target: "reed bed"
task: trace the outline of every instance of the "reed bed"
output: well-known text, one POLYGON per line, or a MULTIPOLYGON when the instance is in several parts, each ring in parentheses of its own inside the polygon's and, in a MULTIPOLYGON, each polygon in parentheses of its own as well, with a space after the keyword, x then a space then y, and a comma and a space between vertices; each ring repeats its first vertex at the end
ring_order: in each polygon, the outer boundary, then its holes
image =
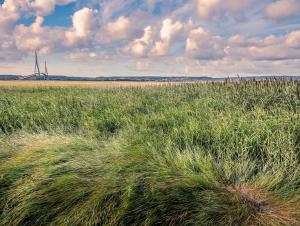
POLYGON ((106 89, 82 87, 0 87, 0 225, 191 225, 300 225, 300 83, 296 81, 266 80, 262 81, 246 81, 179 84, 175 86, 157 87, 129 87, 106 89))

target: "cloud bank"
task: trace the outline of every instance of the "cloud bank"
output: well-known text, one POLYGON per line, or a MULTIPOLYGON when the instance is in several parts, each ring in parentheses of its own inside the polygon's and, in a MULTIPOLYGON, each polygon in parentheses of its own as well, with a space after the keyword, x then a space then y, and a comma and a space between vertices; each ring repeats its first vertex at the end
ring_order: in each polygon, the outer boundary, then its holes
POLYGON ((0 69, 0 73, 23 73, 15 70, 11 67, 8 71, 9 66, 19 62, 23 64, 30 59, 35 50, 51 59, 55 73, 76 74, 76 67, 84 68, 87 75, 119 75, 206 75, 221 76, 234 75, 238 73, 252 74, 269 73, 300 74, 300 0, 268 0, 264 1, 252 0, 155 0, 138 1, 134 0, 90 0, 86 1, 66 0, 4 0, 0 8, 0 66, 6 64, 5 69, 0 69), (68 13, 71 5, 73 10, 68 19, 70 26, 65 26, 55 20, 51 21, 50 16, 55 17, 59 9, 68 13), (65 62, 64 70, 60 67, 65 62))

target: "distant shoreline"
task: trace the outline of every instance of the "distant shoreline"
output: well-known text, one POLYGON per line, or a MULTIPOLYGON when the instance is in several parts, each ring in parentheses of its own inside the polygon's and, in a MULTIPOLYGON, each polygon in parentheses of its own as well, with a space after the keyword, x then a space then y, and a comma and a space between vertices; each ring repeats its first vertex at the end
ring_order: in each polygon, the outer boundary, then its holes
MULTIPOLYGON (((108 81, 113 82, 111 81, 128 82, 152 82, 156 81, 160 82, 185 81, 217 81, 229 79, 232 80, 249 80, 254 79, 258 80, 265 79, 272 79, 293 80, 300 80, 300 76, 287 76, 283 75, 277 76, 253 76, 239 77, 235 76, 231 77, 218 77, 218 78, 203 76, 199 77, 185 76, 169 76, 171 77, 164 76, 116 76, 94 77, 82 77, 68 76, 52 75, 54 76, 49 76, 48 80, 57 81, 108 81)), ((24 79, 25 77, 17 75, 0 75, 0 80, 19 80, 28 81, 43 80, 42 77, 35 79, 24 79)))

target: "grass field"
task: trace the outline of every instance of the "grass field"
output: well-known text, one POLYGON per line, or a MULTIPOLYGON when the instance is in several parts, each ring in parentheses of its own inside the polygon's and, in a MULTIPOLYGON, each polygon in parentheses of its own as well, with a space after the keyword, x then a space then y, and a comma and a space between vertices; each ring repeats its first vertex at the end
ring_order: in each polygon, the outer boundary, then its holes
POLYGON ((135 82, 109 81, 54 81, 48 80, 50 81, 36 80, 9 80, 7 81, 0 81, 0 87, 8 88, 11 87, 11 88, 16 87, 21 88, 19 87, 28 88, 38 88, 45 87, 43 88, 52 87, 64 87, 87 88, 109 88, 144 87, 157 87, 173 85, 179 85, 189 83, 191 82, 175 82, 177 81, 169 82, 163 82, 157 81, 159 82, 151 81, 153 82, 145 81, 146 82, 139 81, 135 82))
POLYGON ((137 225, 300 225, 300 83, 284 81, 250 81, 237 83, 180 84, 163 87, 128 87, 100 90, 98 86, 53 87, 47 86, 5 86, 1 81, 0 96, 0 225, 137 225))

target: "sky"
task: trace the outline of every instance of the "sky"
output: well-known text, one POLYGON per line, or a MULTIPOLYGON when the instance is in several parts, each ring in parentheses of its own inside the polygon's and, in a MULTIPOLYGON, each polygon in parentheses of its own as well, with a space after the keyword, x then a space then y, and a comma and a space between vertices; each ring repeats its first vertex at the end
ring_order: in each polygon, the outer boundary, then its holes
POLYGON ((46 59, 50 75, 93 76, 210 76, 215 77, 257 75, 300 75, 300 0, 0 0, 0 74, 11 74, 26 75, 34 72, 34 50, 38 51, 41 66, 46 59))

